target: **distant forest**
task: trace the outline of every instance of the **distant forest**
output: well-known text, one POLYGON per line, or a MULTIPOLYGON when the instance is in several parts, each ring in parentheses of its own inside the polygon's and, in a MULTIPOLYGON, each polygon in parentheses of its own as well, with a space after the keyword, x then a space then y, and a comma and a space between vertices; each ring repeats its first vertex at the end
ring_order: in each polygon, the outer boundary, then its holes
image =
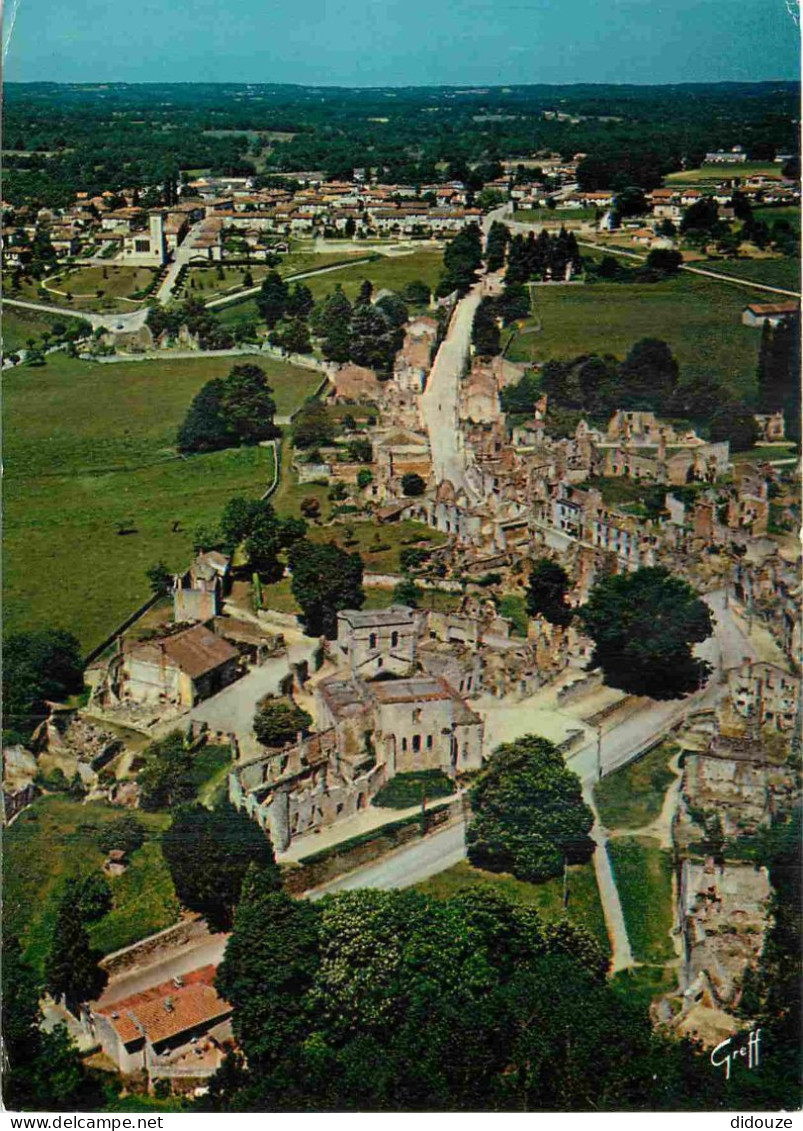
POLYGON ((586 154, 578 172, 581 188, 655 187, 667 172, 699 164, 706 151, 742 145, 751 159, 764 161, 797 151, 798 84, 789 81, 752 84, 728 83, 646 87, 602 85, 536 86, 472 89, 438 87, 371 89, 319 88, 278 85, 193 84, 6 84, 4 112, 4 198, 16 204, 33 200, 52 207, 68 204, 79 189, 94 193, 136 185, 157 185, 188 170, 208 170, 215 174, 272 176, 319 169, 331 178, 351 176, 354 167, 380 171, 386 182, 421 184, 447 173, 463 180, 471 169, 479 182, 494 178, 500 159, 531 159, 537 153, 586 154))

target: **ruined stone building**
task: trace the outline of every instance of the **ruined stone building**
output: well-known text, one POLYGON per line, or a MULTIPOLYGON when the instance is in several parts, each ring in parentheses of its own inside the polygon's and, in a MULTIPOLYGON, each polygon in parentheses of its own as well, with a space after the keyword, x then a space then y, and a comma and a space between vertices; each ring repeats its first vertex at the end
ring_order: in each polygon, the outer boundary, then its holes
POLYGON ((229 578, 230 558, 216 550, 198 554, 186 572, 174 577, 173 588, 174 618, 177 623, 208 620, 221 612, 229 578))
POLYGON ((189 708, 212 695, 235 680, 240 673, 238 649, 199 623, 192 628, 144 641, 118 640, 118 649, 110 660, 105 674, 94 690, 93 699, 104 707, 129 704, 189 708))

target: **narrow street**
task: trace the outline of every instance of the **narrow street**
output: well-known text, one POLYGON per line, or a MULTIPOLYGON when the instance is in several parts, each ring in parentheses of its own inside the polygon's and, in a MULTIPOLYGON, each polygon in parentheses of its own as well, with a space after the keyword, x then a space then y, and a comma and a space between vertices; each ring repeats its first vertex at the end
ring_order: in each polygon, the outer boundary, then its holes
POLYGON ((459 386, 464 366, 469 355, 473 320, 482 295, 482 284, 478 283, 458 304, 453 314, 448 332, 437 353, 423 394, 420 399, 420 410, 422 421, 428 432, 434 473, 439 483, 448 479, 456 489, 463 489, 475 502, 479 501, 466 477, 466 455, 458 423, 458 408, 459 386))

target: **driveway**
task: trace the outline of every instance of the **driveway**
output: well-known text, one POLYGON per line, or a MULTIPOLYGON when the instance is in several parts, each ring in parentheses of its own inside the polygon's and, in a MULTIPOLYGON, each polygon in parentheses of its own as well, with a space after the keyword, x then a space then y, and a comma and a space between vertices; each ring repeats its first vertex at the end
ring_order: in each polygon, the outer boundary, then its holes
POLYGON ((290 664, 310 660, 318 645, 317 640, 310 639, 291 646, 285 655, 270 659, 260 666, 253 668, 242 678, 192 709, 189 716, 194 720, 206 722, 211 730, 226 733, 233 733, 243 740, 251 736, 253 719, 258 701, 266 696, 277 696, 282 694, 282 684, 290 672, 290 664))

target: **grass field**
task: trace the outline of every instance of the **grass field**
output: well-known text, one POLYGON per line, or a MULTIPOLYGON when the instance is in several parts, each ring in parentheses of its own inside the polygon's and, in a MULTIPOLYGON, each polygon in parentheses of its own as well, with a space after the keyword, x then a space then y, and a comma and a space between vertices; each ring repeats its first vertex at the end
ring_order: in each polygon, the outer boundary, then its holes
MULTIPOLYGON (((153 280, 155 273, 154 269, 143 267, 117 266, 110 264, 106 266, 82 266, 48 277, 47 282, 49 300, 59 305, 66 303, 77 311, 94 311, 111 310, 125 312, 136 310, 145 300, 131 297, 145 289, 153 280), (100 298, 97 294, 99 290, 104 292, 100 298)), ((23 287, 23 292, 29 291, 29 297, 37 301, 37 283, 29 287, 23 287)))
MULTIPOLYGON (((520 881, 507 874, 496 874, 475 868, 466 862, 461 862, 416 886, 416 890, 438 898, 448 898, 467 888, 481 887, 494 891, 516 903, 536 908, 546 921, 559 921, 563 916, 563 876, 557 877, 538 885, 520 881)), ((610 954, 610 947, 592 863, 569 867, 567 916, 571 921, 585 928, 598 942, 606 954, 610 954)))
POLYGON ((325 252, 319 253, 309 250, 292 251, 282 257, 281 263, 276 267, 270 267, 264 264, 256 264, 232 266, 223 266, 223 279, 219 278, 216 267, 192 267, 187 273, 181 297, 194 296, 208 301, 244 288, 243 277, 248 271, 253 279, 253 286, 258 286, 267 275, 274 270, 284 277, 327 267, 354 258, 364 258, 371 250, 359 251, 344 250, 339 252, 325 252))
POLYGON ((681 377, 696 375, 703 379, 715 378, 742 394, 754 390, 760 334, 740 323, 741 312, 746 302, 767 300, 754 292, 694 276, 684 275, 655 284, 617 284, 597 283, 583 287, 533 287, 534 313, 514 340, 506 356, 512 361, 531 362, 570 358, 587 353, 612 353, 621 358, 635 342, 644 337, 657 337, 668 342, 679 362, 681 377))
POLYGON ((603 824, 610 828, 640 828, 650 823, 660 815, 668 786, 675 780, 675 776, 667 765, 678 748, 673 744, 663 743, 633 762, 602 779, 594 788, 594 798, 603 824))
MULTIPOLYGON (((4 931, 19 937, 30 960, 40 969, 48 950, 62 885, 69 875, 99 870, 105 855, 96 844, 100 829, 121 816, 121 809, 99 803, 79 803, 57 794, 40 798, 4 832, 4 931)), ((137 817, 149 832, 145 844, 131 856, 129 869, 121 876, 110 880, 114 903, 111 911, 89 929, 91 943, 106 954, 166 927, 177 920, 179 907, 158 841, 169 822, 169 814, 137 812, 137 817)))
MULTIPOLYGON (((699 261, 695 266, 723 274, 750 280, 752 282, 793 291, 800 293, 801 287, 801 273, 800 264, 795 258, 778 256, 761 258, 747 258, 741 257, 736 259, 699 261)), ((773 302, 772 295, 765 293, 759 301, 773 302)))
POLYGON ((405 809, 420 803, 423 797, 429 800, 450 796, 455 792, 455 782, 439 769, 397 774, 377 792, 372 801, 375 806, 394 809, 405 809))
POLYGON ((559 209, 541 208, 537 209, 524 209, 514 211, 513 217, 514 221, 528 223, 555 223, 577 221, 594 220, 596 216, 596 210, 592 208, 581 208, 559 209))
POLYGON ((433 548, 441 545, 447 541, 447 536, 420 523, 407 520, 378 527, 374 522, 353 523, 353 543, 346 546, 347 536, 344 526, 310 526, 307 536, 312 542, 333 542, 352 553, 357 552, 362 555, 366 573, 400 573, 399 555, 403 548, 424 543, 433 548))
POLYGON ((44 333, 52 333, 52 327, 54 323, 71 324, 70 320, 54 314, 48 315, 41 315, 32 310, 13 307, 4 304, 2 310, 2 346, 5 354, 28 348, 28 339, 39 340, 44 333))
POLYGON ((672 959, 675 952, 669 935, 673 921, 671 874, 671 865, 669 852, 661 848, 659 842, 649 837, 621 837, 608 841, 608 850, 634 958, 639 962, 662 963, 672 959))
POLYGON ((665 178, 666 185, 692 185, 717 183, 737 177, 743 178, 749 176, 756 175, 779 176, 781 167, 772 163, 746 162, 742 164, 712 164, 669 174, 665 178))
MULTIPOLYGON (((227 373, 231 359, 198 359, 96 365, 53 354, 43 369, 17 368, 6 375, 4 405, 6 475, 5 494, 5 614, 7 631, 55 624, 73 631, 88 650, 149 595, 144 570, 161 558, 173 569, 188 561, 194 527, 216 521, 226 501, 234 494, 259 495, 273 476, 271 449, 241 448, 178 460, 173 449, 176 430, 194 394, 207 379, 227 373), (135 533, 119 535, 117 523, 128 523, 135 533)), ((314 389, 319 379, 315 372, 260 358, 274 388, 279 413, 287 413, 314 389)))
MULTIPOLYGON (((442 268, 442 252, 435 250, 419 250, 409 254, 391 257, 384 256, 370 263, 360 264, 304 280, 317 302, 333 291, 339 283, 349 299, 354 300, 364 279, 370 279, 376 291, 384 288, 399 292, 409 281, 420 280, 434 287, 440 276, 442 268)), ((258 316, 253 299, 234 304, 220 311, 221 320, 228 324, 256 320, 258 316)), ((321 257, 315 256, 316 261, 321 257)))
POLYGON ((765 222, 771 227, 774 222, 782 219, 789 222, 794 231, 800 234, 801 226, 801 207, 781 205, 783 206, 776 206, 754 207, 753 212, 754 218, 765 222))
MULTIPOLYGON (((292 595, 290 578, 285 578, 271 585, 262 587, 263 607, 284 613, 299 614, 300 608, 292 595)), ((444 612, 456 611, 461 595, 442 591, 421 589, 417 607, 444 612)), ((393 589, 372 587, 365 587, 365 596, 364 609, 377 609, 386 608, 393 604, 393 589)))
POLYGON ((672 968, 666 968, 662 965, 646 966, 633 967, 618 971, 611 977, 611 985, 629 1002, 634 1002, 646 1010, 654 999, 663 994, 676 990, 678 985, 677 972, 672 968))

